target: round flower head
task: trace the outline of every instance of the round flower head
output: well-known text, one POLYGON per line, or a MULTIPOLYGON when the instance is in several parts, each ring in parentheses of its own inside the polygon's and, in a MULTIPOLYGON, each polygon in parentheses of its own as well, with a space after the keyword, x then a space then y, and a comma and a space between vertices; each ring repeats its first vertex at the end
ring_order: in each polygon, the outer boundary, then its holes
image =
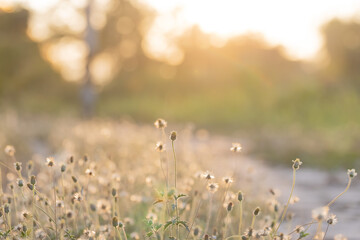
POLYGON ((46 165, 50 167, 53 167, 55 165, 54 160, 54 158, 52 157, 47 157, 46 160, 46 165))
POLYGON ((17 162, 15 163, 14 164, 15 170, 19 172, 22 170, 22 163, 21 162, 17 162))
POLYGON ((244 197, 242 192, 240 191, 239 190, 237 197, 238 201, 240 201, 240 202, 244 200, 244 197))
POLYGON ((225 184, 229 184, 233 183, 233 181, 232 177, 224 177, 223 180, 225 183, 225 184))
POLYGON ((355 178, 353 177, 357 176, 357 171, 356 173, 355 169, 348 169, 347 173, 350 178, 355 178))
POLYGON ((202 179, 203 178, 209 180, 213 179, 215 177, 208 171, 207 171, 201 174, 202 179))
POLYGON ((302 163, 299 158, 294 159, 296 160, 292 160, 293 164, 293 169, 298 170, 299 168, 302 164, 302 163))
POLYGON ((336 215, 332 214, 330 214, 327 219, 326 222, 331 225, 335 225, 338 221, 336 215))
POLYGON ((218 183, 209 183, 207 186, 208 191, 211 193, 215 193, 217 191, 219 186, 218 183))
POLYGON ((4 150, 5 153, 9 156, 13 157, 15 154, 15 150, 14 146, 10 145, 7 145, 4 150))
POLYGON ((85 170, 85 173, 89 176, 95 176, 94 170, 89 168, 85 170))
POLYGON ((111 205, 109 201, 105 199, 101 199, 97 201, 97 208, 100 214, 106 214, 111 212, 111 205))
POLYGON ((154 122, 155 127, 159 129, 162 129, 167 127, 167 122, 163 119, 160 118, 158 119, 154 122))
POLYGON ((160 141, 156 143, 156 145, 155 150, 159 152, 163 152, 165 149, 165 145, 160 141))
POLYGON ((175 141, 177 137, 177 132, 176 131, 172 131, 170 135, 170 139, 171 141, 175 141))
POLYGON ((258 207, 254 210, 253 214, 254 216, 258 216, 260 213, 260 207, 258 207))
POLYGON ((35 232, 35 238, 38 239, 44 239, 46 238, 46 234, 44 230, 42 229, 37 229, 35 232))
POLYGON ((96 233, 97 232, 88 229, 84 229, 84 232, 83 232, 86 237, 95 237, 96 233))
POLYGON ((320 221, 326 219, 328 216, 329 208, 328 206, 324 206, 324 207, 317 208, 313 210, 312 211, 312 218, 317 221, 320 221))
POLYGON ((334 236, 334 240, 348 240, 348 238, 341 234, 338 234, 334 236))
POLYGON ((303 226, 299 225, 297 225, 294 230, 296 233, 300 233, 305 231, 305 228, 303 226))
POLYGON ((240 152, 242 148, 240 143, 232 143, 232 147, 229 149, 233 152, 240 152))

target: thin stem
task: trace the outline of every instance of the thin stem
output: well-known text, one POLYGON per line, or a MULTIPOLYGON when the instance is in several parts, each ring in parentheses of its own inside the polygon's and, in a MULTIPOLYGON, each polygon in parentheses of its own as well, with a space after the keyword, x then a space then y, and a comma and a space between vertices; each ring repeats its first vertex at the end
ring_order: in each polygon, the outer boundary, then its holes
POLYGON ((211 216, 213 201, 213 195, 212 193, 208 193, 210 194, 210 200, 209 209, 208 216, 205 229, 204 233, 206 234, 208 230, 210 224, 211 216))
POLYGON ((318 225, 316 233, 313 238, 313 240, 318 238, 316 237, 319 236, 320 236, 321 232, 322 225, 322 221, 318 221, 318 225))
POLYGON ((276 234, 280 226, 284 220, 289 204, 294 190, 296 178, 296 170, 297 169, 293 168, 293 180, 292 185, 291 192, 286 205, 284 209, 282 214, 281 219, 275 231, 273 236, 276 236, 276 234))
POLYGON ((226 197, 227 193, 231 183, 227 183, 229 184, 226 184, 226 186, 223 197, 221 203, 218 208, 216 220, 216 222, 220 222, 219 220, 222 214, 222 209, 223 211, 222 205, 223 207, 226 197))
POLYGON ((257 215, 253 215, 253 216, 250 228, 253 229, 254 229, 255 222, 256 216, 257 215))
POLYGON ((55 228, 55 238, 56 240, 58 235, 57 226, 57 214, 56 197, 56 189, 55 185, 56 187, 55 179, 56 181, 55 176, 55 170, 53 167, 53 186, 54 202, 54 218, 55 222, 54 220, 55 228))
POLYGON ((129 240, 127 238, 126 232, 124 227, 122 227, 122 230, 125 237, 125 240, 129 240))
MULTIPOLYGON (((312 222, 307 223, 300 226, 299 227, 309 226, 308 225, 310 226, 315 223, 316 223, 316 221, 312 221, 312 222)), ((288 234, 286 235, 290 235, 296 232, 297 230, 297 228, 288 234)))
POLYGON ((341 196, 346 192, 347 192, 351 184, 352 179, 353 178, 349 177, 349 180, 347 185, 344 191, 335 197, 332 201, 327 204, 327 207, 329 207, 341 196))
POLYGON ((122 240, 121 234, 119 230, 118 231, 118 227, 115 228, 117 233, 118 233, 119 239, 122 240))
MULTIPOLYGON (((174 141, 172 141, 172 147, 174 158, 174 169, 175 173, 174 182, 175 190, 175 194, 177 194, 177 162, 175 150, 174 145, 174 141)), ((176 218, 178 222, 180 220, 179 217, 178 200, 177 195, 175 200, 176 212, 176 218)), ((180 239, 180 226, 181 225, 177 224, 177 239, 180 239)))
POLYGON ((325 240, 325 237, 328 231, 330 224, 327 224, 327 226, 326 230, 324 234, 323 240, 325 240))
POLYGON ((242 227, 243 215, 243 206, 242 201, 240 201, 239 206, 239 219, 240 217, 239 222, 239 230, 238 234, 241 235, 242 231, 242 227))
POLYGON ((228 223, 231 219, 229 216, 229 212, 227 212, 225 219, 224 235, 225 238, 227 233, 228 227, 228 223))
POLYGON ((195 220, 198 215, 199 210, 202 203, 202 199, 199 199, 199 203, 196 209, 195 215, 193 220, 190 226, 186 239, 187 240, 194 224, 195 222, 195 220))
POLYGON ((174 180, 175 184, 175 191, 177 187, 177 161, 175 151, 174 145, 174 141, 172 141, 172 148, 174 157, 175 169, 175 180, 174 178, 175 182, 174 180))

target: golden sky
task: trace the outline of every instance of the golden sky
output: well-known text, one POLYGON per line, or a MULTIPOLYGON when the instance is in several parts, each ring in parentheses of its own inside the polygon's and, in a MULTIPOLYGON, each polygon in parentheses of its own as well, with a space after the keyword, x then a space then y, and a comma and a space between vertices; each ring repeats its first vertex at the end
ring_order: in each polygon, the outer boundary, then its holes
POLYGON ((160 15, 156 32, 167 31, 178 32, 190 25, 195 24, 199 25, 203 31, 220 35, 224 39, 235 34, 252 33, 260 33, 272 44, 281 44, 285 46, 289 55, 294 58, 311 58, 315 56, 321 45, 321 38, 319 29, 323 23, 334 17, 345 18, 357 18, 360 22, 360 0, 354 0, 246 0, 154 0, 140 0, 155 8, 160 15))

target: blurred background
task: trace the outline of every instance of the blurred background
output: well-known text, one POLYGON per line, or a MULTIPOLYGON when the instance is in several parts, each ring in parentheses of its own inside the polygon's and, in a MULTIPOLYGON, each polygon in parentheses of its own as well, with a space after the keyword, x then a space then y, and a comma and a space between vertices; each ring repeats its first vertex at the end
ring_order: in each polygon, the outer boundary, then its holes
POLYGON ((240 139, 249 155, 277 163, 286 162, 297 157, 306 159, 307 164, 322 168, 359 167, 360 147, 360 9, 360 2, 351 0, 303 1, 246 1, 228 0, 224 1, 104 0, 0 0, 0 119, 13 114, 22 119, 58 119, 62 117, 108 119, 126 118, 139 123, 152 123, 158 116, 179 124, 191 122, 198 128, 206 128, 212 133, 240 139))

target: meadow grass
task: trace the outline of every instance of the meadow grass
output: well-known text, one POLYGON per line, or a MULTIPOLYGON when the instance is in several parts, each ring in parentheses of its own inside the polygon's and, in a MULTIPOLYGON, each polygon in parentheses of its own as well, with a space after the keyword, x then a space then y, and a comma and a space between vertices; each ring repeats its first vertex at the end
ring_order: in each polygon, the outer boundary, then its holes
MULTIPOLYGON (((212 172, 205 171, 208 165, 207 160, 213 158, 209 149, 190 139, 191 131, 168 132, 166 120, 157 119, 152 127, 145 125, 140 127, 126 122, 120 126, 90 121, 71 126, 69 124, 59 125, 50 138, 59 145, 53 156, 43 157, 36 155, 27 160, 17 158, 18 146, 6 145, 0 160, 1 169, 0 174, 0 239, 112 239, 116 240, 139 239, 157 239, 161 240, 178 239, 325 239, 328 229, 337 222, 336 216, 332 214, 331 207, 350 187, 353 179, 357 174, 354 169, 348 170, 348 183, 345 189, 326 204, 312 212, 312 219, 300 226, 292 226, 293 231, 284 232, 284 225, 290 225, 288 208, 299 200, 293 193, 296 183, 296 176, 301 173, 302 162, 297 157, 292 163, 293 179, 288 199, 284 204, 279 201, 275 192, 270 190, 270 195, 251 196, 249 189, 256 186, 245 186, 234 168, 234 174, 222 177, 214 176, 212 172)), ((227 149, 235 158, 243 153, 241 143, 234 143, 227 149)), ((335 239, 346 239, 339 235, 335 239)), ((235 167, 242 168, 239 163, 235 167)))

